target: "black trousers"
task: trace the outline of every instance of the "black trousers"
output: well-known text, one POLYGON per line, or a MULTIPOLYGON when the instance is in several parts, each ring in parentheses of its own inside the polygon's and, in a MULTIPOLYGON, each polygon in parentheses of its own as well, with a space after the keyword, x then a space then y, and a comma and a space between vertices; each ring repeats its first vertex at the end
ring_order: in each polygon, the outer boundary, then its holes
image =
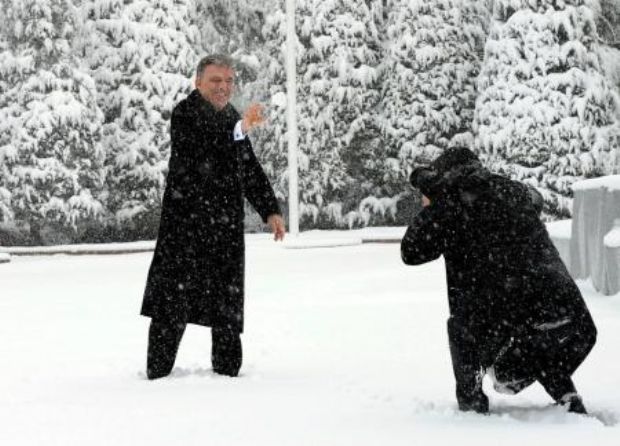
POLYGON ((448 333, 450 350, 454 375, 456 383, 456 396, 458 404, 460 410, 467 411, 475 411, 481 413, 486 413, 489 409, 489 404, 488 399, 482 389, 483 370, 481 354, 479 347, 473 334, 464 326, 451 317, 448 321, 448 333))
POLYGON ((565 394, 577 393, 571 377, 591 351, 596 341, 596 330, 589 317, 585 320, 579 321, 571 321, 555 326, 534 330, 526 335, 510 339, 499 354, 492 366, 498 383, 506 383, 508 390, 517 393, 537 380, 555 401, 560 401, 565 394))
POLYGON ((486 371, 492 367, 496 379, 509 393, 517 393, 536 381, 540 382, 550 396, 556 401, 561 401, 564 396, 576 392, 571 376, 588 355, 596 341, 596 330, 589 316, 584 320, 571 322, 547 329, 533 330, 522 336, 505 339, 492 340, 486 339, 482 340, 453 318, 448 319, 448 330, 453 369, 456 382, 456 396, 461 410, 475 410, 481 412, 488 410, 488 400, 482 391, 482 379, 486 371))
MULTIPOLYGON (((171 322, 152 319, 149 329, 147 357, 147 377, 152 380, 169 375, 174 365, 180 343, 187 325, 171 322)), ((211 331, 212 337, 212 352, 211 356, 213 371, 219 374, 230 376, 237 376, 242 364, 242 346, 239 332, 225 327, 213 327, 211 331)))

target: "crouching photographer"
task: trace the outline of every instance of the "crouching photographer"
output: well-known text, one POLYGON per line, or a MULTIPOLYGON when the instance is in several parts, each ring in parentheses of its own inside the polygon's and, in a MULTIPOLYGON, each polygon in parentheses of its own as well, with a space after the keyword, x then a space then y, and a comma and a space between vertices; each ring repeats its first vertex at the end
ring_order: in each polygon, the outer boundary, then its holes
POLYGON ((579 290, 569 274, 539 217, 542 207, 542 197, 533 188, 492 173, 483 167, 476 155, 467 148, 455 148, 446 151, 427 167, 414 169, 410 179, 412 186, 423 193, 423 208, 414 218, 401 243, 402 260, 409 265, 423 264, 444 255, 446 269, 450 315, 447 325, 459 410, 488 413, 489 401, 482 389, 482 379, 487 373, 492 379, 496 390, 505 393, 517 393, 537 380, 551 397, 570 412, 587 413, 571 377, 595 344, 597 331, 579 290))

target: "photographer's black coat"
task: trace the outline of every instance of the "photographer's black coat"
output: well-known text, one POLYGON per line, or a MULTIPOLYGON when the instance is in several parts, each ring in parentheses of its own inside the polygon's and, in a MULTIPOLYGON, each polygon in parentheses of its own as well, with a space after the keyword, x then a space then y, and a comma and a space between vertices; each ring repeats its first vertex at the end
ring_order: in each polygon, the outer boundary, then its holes
POLYGON ((593 321, 577 286, 569 274, 539 217, 543 200, 535 190, 523 184, 491 173, 481 165, 473 153, 465 149, 452 149, 437 159, 429 169, 414 171, 411 182, 430 198, 431 204, 417 215, 407 230, 401 245, 402 260, 409 265, 421 264, 444 256, 447 276, 450 313, 449 332, 457 381, 472 380, 472 374, 493 364, 511 339, 530 339, 529 346, 536 345, 539 351, 528 351, 532 359, 536 357, 541 368, 549 367, 552 361, 562 361, 561 372, 570 376, 583 360, 595 342, 596 330, 593 321), (558 358, 551 345, 545 346, 540 334, 554 345, 568 336, 581 343, 579 349, 566 349, 565 358, 558 358), (563 327, 561 331, 545 330, 550 327, 563 327))

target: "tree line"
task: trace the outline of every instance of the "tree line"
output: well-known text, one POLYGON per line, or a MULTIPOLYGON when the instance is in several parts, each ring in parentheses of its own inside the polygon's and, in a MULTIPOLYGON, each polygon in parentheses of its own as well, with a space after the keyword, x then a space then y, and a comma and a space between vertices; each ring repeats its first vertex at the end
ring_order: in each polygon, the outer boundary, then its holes
MULTIPOLYGON (((476 150, 489 168, 534 185, 545 195, 547 218, 570 216, 571 184, 579 179, 615 173, 620 169, 620 50, 615 48, 620 32, 620 6, 612 0, 297 0, 297 37, 300 210, 303 229, 405 224, 418 204, 416 194, 406 184, 412 166, 429 161, 450 146, 465 145, 476 150)), ((232 55, 237 63, 239 90, 234 104, 240 108, 255 100, 267 105, 268 124, 252 136, 255 148, 285 209, 288 190, 285 102, 285 1, 217 0, 1 0, 0 68, 0 244, 131 240, 155 237, 169 154, 169 117, 173 106, 192 90, 195 65, 204 54, 219 52, 232 55)))

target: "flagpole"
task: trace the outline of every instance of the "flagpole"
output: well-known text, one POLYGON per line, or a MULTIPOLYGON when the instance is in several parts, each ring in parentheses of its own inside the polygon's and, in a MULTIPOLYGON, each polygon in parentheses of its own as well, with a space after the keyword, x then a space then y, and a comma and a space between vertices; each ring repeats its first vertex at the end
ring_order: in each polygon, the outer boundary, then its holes
POLYGON ((287 128, 289 184, 289 233, 294 236, 298 236, 299 232, 299 213, 298 172, 298 161, 297 157, 298 147, 298 134, 296 110, 296 41, 295 22, 296 0, 286 0, 286 15, 287 19, 286 48, 287 108, 287 128))

